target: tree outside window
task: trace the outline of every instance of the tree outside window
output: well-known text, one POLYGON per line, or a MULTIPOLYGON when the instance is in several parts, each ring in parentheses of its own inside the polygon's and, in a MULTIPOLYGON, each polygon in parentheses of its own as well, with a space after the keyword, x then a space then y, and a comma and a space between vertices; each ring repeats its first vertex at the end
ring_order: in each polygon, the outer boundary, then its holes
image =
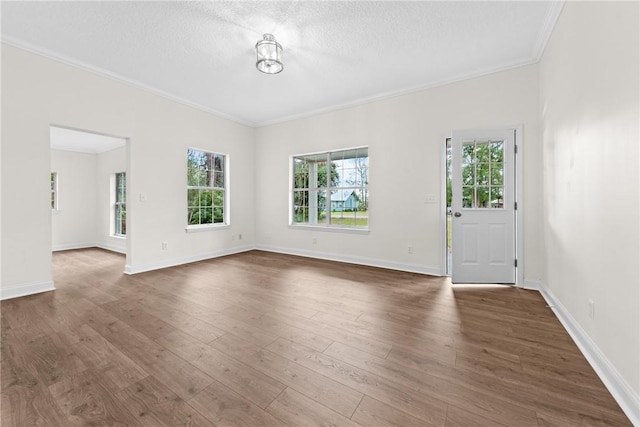
POLYGON ((125 172, 115 174, 115 223, 114 234, 117 236, 126 236, 126 174, 125 172))
POLYGON ((188 226, 216 224, 225 224, 225 206, 226 180, 225 176, 226 170, 226 155, 192 149, 187 151, 187 222, 188 226))
POLYGON ((369 205, 368 182, 369 160, 367 147, 353 149, 294 156, 292 167, 293 171, 292 218, 292 224, 302 224, 326 226, 368 227, 368 211, 369 205))

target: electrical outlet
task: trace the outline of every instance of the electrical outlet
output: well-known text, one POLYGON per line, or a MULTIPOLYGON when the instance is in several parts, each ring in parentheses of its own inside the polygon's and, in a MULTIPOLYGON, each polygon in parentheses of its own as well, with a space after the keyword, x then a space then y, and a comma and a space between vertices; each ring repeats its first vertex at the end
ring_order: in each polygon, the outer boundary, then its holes
POLYGON ((317 244, 317 238, 315 237, 313 238, 312 239, 312 244, 315 244, 313 245, 317 244))
POLYGON ((242 235, 240 232, 238 235, 238 240, 242 240, 242 235))
POLYGON ((162 250, 167 250, 168 248, 168 242, 162 242, 161 245, 162 250))
POLYGON ((407 253, 409 254, 413 254, 414 249, 412 245, 408 245, 407 249, 407 253))
POLYGON ((588 302, 589 315, 590 319, 594 319, 595 317, 595 305, 593 300, 589 299, 588 302))

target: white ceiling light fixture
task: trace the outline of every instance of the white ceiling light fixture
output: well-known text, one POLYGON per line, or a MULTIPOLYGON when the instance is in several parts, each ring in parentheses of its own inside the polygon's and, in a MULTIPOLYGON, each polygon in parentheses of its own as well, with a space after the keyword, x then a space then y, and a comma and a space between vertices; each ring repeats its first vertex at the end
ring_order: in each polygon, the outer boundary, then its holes
POLYGON ((281 45, 277 43, 274 36, 270 34, 264 34, 263 39, 257 42, 256 47, 257 57, 256 68, 260 71, 267 74, 275 74, 279 73, 283 70, 282 55, 283 50, 281 45))

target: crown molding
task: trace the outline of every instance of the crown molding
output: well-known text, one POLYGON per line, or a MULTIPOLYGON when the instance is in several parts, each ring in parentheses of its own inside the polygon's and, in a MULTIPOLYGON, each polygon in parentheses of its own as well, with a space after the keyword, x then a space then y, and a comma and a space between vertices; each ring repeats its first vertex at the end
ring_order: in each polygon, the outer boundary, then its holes
POLYGON ((185 99, 137 81, 112 72, 60 54, 38 46, 10 37, 2 36, 1 42, 5 44, 37 55, 52 60, 113 80, 117 82, 167 99, 186 106, 250 127, 256 127, 255 123, 215 110, 200 104, 189 101, 185 99))
POLYGON ((547 12, 542 26, 538 34, 538 37, 533 52, 533 57, 536 58, 536 62, 539 62, 542 56, 553 31, 565 4, 565 0, 554 0, 551 4, 547 12))
POLYGON ((280 118, 256 123, 254 127, 258 128, 309 117, 364 105, 400 96, 408 95, 430 89, 444 86, 458 82, 481 77, 501 72, 523 67, 537 63, 537 59, 532 57, 527 59, 505 64, 495 67, 478 70, 448 78, 424 84, 382 93, 341 104, 336 104, 326 107, 280 118))

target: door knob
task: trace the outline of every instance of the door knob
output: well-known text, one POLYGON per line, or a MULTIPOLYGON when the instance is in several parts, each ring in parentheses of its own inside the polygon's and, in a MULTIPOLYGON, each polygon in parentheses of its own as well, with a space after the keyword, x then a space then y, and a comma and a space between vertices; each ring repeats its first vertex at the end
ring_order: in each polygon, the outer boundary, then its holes
POLYGON ((455 212, 454 215, 456 217, 460 217, 463 215, 459 212, 455 212))

